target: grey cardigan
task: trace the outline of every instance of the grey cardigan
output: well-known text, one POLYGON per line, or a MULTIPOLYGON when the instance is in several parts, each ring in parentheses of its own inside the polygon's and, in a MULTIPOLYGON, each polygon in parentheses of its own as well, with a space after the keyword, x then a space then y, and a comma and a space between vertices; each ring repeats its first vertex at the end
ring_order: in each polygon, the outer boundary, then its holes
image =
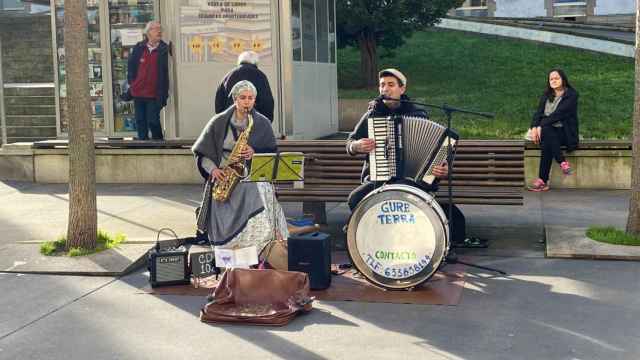
MULTIPOLYGON (((196 157, 198 168, 202 176, 206 179, 210 176, 201 165, 201 157, 206 157, 211 159, 219 168, 222 162, 223 146, 224 140, 230 128, 230 122, 235 108, 235 104, 223 112, 215 115, 207 124, 191 149, 196 157)), ((253 148, 256 153, 268 153, 277 151, 276 139, 271 126, 271 122, 263 115, 253 109, 251 113, 253 118, 253 126, 248 143, 253 148)))

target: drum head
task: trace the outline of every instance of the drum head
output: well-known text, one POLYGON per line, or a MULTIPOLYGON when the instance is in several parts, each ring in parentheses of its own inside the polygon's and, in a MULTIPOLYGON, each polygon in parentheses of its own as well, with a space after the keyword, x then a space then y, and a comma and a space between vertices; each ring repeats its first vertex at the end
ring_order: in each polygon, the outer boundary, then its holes
POLYGON ((436 272, 448 249, 448 234, 447 223, 444 213, 432 196, 416 188, 406 185, 389 185, 376 190, 363 199, 354 211, 349 222, 347 237, 348 252, 355 267, 371 282, 379 286, 390 289, 404 289, 414 287, 428 280, 436 272))

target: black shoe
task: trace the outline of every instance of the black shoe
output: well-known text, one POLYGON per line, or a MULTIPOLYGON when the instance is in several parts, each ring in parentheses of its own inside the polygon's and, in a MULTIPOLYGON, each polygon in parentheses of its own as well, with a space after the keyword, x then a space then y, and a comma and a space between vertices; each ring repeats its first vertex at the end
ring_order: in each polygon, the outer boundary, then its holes
POLYGON ((449 264, 452 264, 457 263, 458 259, 458 257, 456 253, 452 250, 450 250, 445 258, 445 262, 449 264))
POLYGON ((483 239, 476 237, 467 237, 463 242, 457 243, 452 244, 452 247, 457 248, 487 248, 488 246, 488 241, 487 239, 483 239))

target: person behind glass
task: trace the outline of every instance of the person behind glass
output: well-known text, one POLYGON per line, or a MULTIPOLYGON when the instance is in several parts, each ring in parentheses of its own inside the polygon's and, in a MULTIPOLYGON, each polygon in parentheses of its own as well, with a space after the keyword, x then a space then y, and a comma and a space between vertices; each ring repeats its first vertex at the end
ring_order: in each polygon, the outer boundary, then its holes
POLYGON ((265 116, 271 121, 273 121, 274 105, 274 101, 267 76, 258 68, 259 55, 253 51, 246 51, 239 54, 237 62, 238 66, 225 75, 217 89, 215 99, 215 104, 214 109, 216 113, 220 113, 229 107, 232 103, 230 96, 230 89, 238 82, 242 80, 248 80, 256 87, 258 94, 255 106, 256 110, 265 116))
POLYGON ((572 171, 570 164, 564 157, 561 146, 566 146, 568 152, 575 150, 578 145, 578 117, 577 113, 578 101, 578 93, 570 84, 566 75, 561 69, 553 69, 548 74, 547 88, 541 97, 530 127, 531 140, 536 144, 540 144, 541 156, 539 171, 539 176, 528 190, 539 192, 549 190, 549 177, 553 159, 557 162, 564 175, 570 175, 572 171))
MULTIPOLYGON (((222 248, 239 248, 255 246, 258 253, 273 237, 275 228, 276 239, 285 239, 289 236, 286 220, 281 207, 275 199, 273 186, 267 182, 239 182, 231 193, 229 199, 223 202, 211 198, 207 223, 207 233, 211 243, 222 248)), ((253 122, 247 145, 241 152, 241 157, 248 162, 255 153, 272 153, 277 151, 276 139, 269 120, 254 109, 257 90, 251 82, 244 80, 235 84, 230 92, 234 102, 228 109, 212 117, 192 147, 199 172, 206 180, 215 183, 224 179, 222 168, 226 165, 240 135, 249 125, 249 114, 251 114, 253 122)))
POLYGON ((137 136, 139 140, 149 140, 149 129, 153 140, 160 140, 164 139, 160 119, 160 111, 167 103, 169 84, 168 64, 169 46, 162 39, 162 29, 160 23, 156 21, 150 21, 144 28, 145 39, 135 45, 128 60, 128 77, 129 91, 134 103, 137 136))

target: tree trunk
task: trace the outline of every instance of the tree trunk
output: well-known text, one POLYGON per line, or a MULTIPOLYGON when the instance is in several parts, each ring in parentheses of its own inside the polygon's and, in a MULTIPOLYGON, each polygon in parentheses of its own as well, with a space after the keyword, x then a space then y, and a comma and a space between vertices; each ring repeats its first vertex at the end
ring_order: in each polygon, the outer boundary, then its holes
POLYGON ((363 86, 369 88, 376 88, 378 85, 377 71, 378 72, 376 41, 373 33, 364 32, 360 34, 358 41, 361 58, 361 73, 363 77, 363 86))
POLYGON ((640 235, 640 45, 640 2, 636 2, 636 38, 635 61, 635 90, 634 103, 633 126, 633 150, 632 182, 631 197, 629 205, 629 209, 626 232, 630 234, 640 235))
POLYGON ((95 184, 95 154, 94 149, 93 126, 91 117, 88 78, 88 41, 86 0, 66 0, 64 6, 64 35, 66 82, 67 90, 67 107, 69 123, 69 215, 66 248, 79 247, 86 249, 96 249, 97 226, 96 193, 95 184))

